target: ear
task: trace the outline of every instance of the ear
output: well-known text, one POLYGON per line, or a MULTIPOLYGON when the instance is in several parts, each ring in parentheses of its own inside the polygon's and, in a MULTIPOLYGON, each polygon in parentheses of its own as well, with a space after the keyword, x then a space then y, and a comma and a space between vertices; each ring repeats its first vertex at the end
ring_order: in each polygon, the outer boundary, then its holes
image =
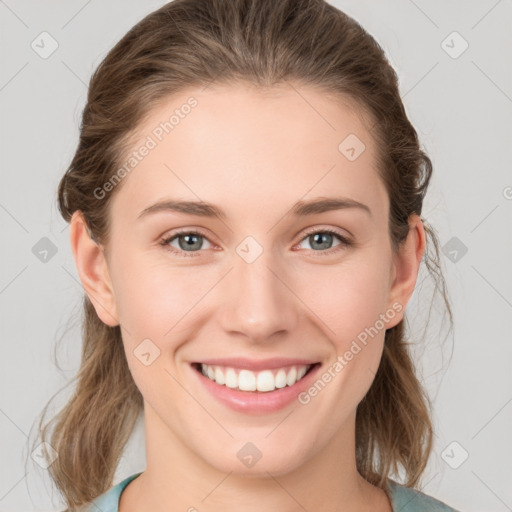
POLYGON ((91 237, 85 220, 81 211, 75 211, 70 222, 70 241, 73 254, 82 285, 93 305, 99 318, 107 325, 113 327, 119 324, 114 295, 103 247, 98 245, 91 237))
POLYGON ((420 264, 422 260, 426 245, 426 237, 422 219, 416 214, 412 214, 409 219, 409 233, 394 258, 392 269, 392 277, 388 307, 400 312, 390 321, 386 328, 392 328, 402 320, 407 305, 413 293, 415 287, 420 264), (397 305, 401 306, 400 311, 397 305))

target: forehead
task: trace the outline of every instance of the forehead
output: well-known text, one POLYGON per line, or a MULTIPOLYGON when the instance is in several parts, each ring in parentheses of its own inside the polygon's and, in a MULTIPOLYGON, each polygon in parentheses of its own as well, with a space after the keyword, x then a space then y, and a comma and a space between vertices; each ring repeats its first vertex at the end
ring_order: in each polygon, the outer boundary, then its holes
POLYGON ((140 212, 151 201, 171 196, 183 199, 202 200, 221 205, 227 201, 232 207, 259 208, 263 205, 280 205, 279 212, 286 205, 308 197, 340 195, 385 208, 386 194, 377 172, 375 142, 367 129, 368 124, 363 111, 347 98, 340 98, 314 88, 287 84, 264 89, 238 84, 214 85, 204 88, 190 88, 168 97, 151 110, 132 136, 130 146, 122 164, 126 164, 135 151, 139 156, 112 201, 140 212))

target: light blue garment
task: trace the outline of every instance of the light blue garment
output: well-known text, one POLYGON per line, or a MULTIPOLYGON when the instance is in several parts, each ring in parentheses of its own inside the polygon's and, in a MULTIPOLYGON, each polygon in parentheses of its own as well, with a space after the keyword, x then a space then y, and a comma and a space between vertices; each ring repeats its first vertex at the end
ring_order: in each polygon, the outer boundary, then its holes
MULTIPOLYGON (((388 492, 391 498, 393 512, 459 512, 444 503, 420 492, 401 485, 389 479, 388 492)), ((118 507, 120 496, 125 487, 134 479, 142 473, 140 472, 128 477, 94 500, 87 512, 118 512, 118 507)))

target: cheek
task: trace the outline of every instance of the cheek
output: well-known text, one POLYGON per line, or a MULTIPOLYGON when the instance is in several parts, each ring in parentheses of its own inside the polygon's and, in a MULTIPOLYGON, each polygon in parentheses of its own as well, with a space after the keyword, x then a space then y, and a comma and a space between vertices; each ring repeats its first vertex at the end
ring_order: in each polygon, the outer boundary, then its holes
POLYGON ((370 258, 365 261, 361 258, 350 265, 325 275, 321 280, 315 279, 315 292, 311 298, 311 308, 322 319, 324 326, 324 333, 330 341, 333 351, 324 375, 332 399, 325 401, 321 407, 331 407, 336 409, 340 422, 350 410, 354 409, 370 388, 379 366, 384 344, 386 325, 381 319, 381 315, 386 314, 387 302, 387 278, 385 265, 370 258), (322 284, 324 293, 320 292, 322 284))
POLYGON ((387 305, 387 278, 382 264, 366 263, 361 261, 355 264, 341 267, 337 270, 332 269, 322 275, 316 275, 313 281, 309 281, 310 297, 308 304, 311 308, 330 329, 331 337, 339 340, 340 348, 349 340, 355 337, 367 327, 374 325, 380 314, 385 312, 387 305), (314 282, 315 286, 311 287, 311 282, 314 282))
POLYGON ((128 350, 133 350, 145 339, 150 339, 164 352, 176 350, 180 343, 191 336, 191 325, 206 302, 202 299, 218 278, 216 273, 208 272, 206 267, 195 267, 194 269, 167 264, 164 257, 156 263, 142 253, 119 260, 112 277, 116 296, 116 303, 119 319, 123 328, 123 338, 128 350))
POLYGON ((314 403, 319 416, 327 415, 332 418, 332 423, 325 428, 333 435, 341 422, 345 421, 348 415, 352 413, 368 391, 374 379, 380 363, 385 337, 386 325, 382 318, 387 313, 386 290, 386 276, 382 266, 359 261, 357 265, 331 276, 317 284, 324 284, 329 293, 320 293, 318 287, 312 298, 311 309, 321 317, 324 325, 323 333, 328 337, 332 349, 332 353, 322 373, 319 377, 320 383, 316 383, 308 390, 301 403, 314 403), (320 401, 314 398, 317 394, 323 397, 320 401))

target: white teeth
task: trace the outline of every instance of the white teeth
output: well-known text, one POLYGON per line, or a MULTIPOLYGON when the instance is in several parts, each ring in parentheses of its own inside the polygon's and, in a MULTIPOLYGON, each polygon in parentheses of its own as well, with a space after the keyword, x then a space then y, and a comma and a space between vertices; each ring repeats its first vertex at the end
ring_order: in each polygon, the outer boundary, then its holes
POLYGON ((218 368, 216 368, 214 373, 215 379, 215 380, 217 383, 222 385, 225 384, 225 380, 223 372, 218 368))
POLYGON ((259 373, 257 377, 257 387, 258 391, 266 392, 269 391, 273 391, 275 388, 275 380, 273 375, 270 370, 266 370, 259 373))
POLYGON ((292 367, 288 374, 287 375, 286 381, 288 386, 290 386, 294 384, 297 380, 297 371, 295 367, 292 367))
POLYGON ((284 369, 280 369, 277 374, 275 378, 275 384, 276 388, 284 388, 287 384, 286 373, 284 369))
POLYGON ((238 378, 235 371, 231 368, 230 368, 226 370, 225 379, 225 385, 230 388, 237 388, 238 386, 238 378))
POLYGON ((238 376, 238 388, 243 391, 254 391, 257 389, 256 384, 256 377, 254 373, 248 370, 241 370, 238 376))
POLYGON ((299 380, 302 379, 312 365, 293 366, 287 369, 283 368, 276 370, 264 370, 257 373, 244 369, 237 371, 233 368, 226 367, 212 366, 201 364, 201 372, 211 380, 220 385, 224 385, 230 388, 245 391, 252 391, 267 392, 293 385, 299 380))

